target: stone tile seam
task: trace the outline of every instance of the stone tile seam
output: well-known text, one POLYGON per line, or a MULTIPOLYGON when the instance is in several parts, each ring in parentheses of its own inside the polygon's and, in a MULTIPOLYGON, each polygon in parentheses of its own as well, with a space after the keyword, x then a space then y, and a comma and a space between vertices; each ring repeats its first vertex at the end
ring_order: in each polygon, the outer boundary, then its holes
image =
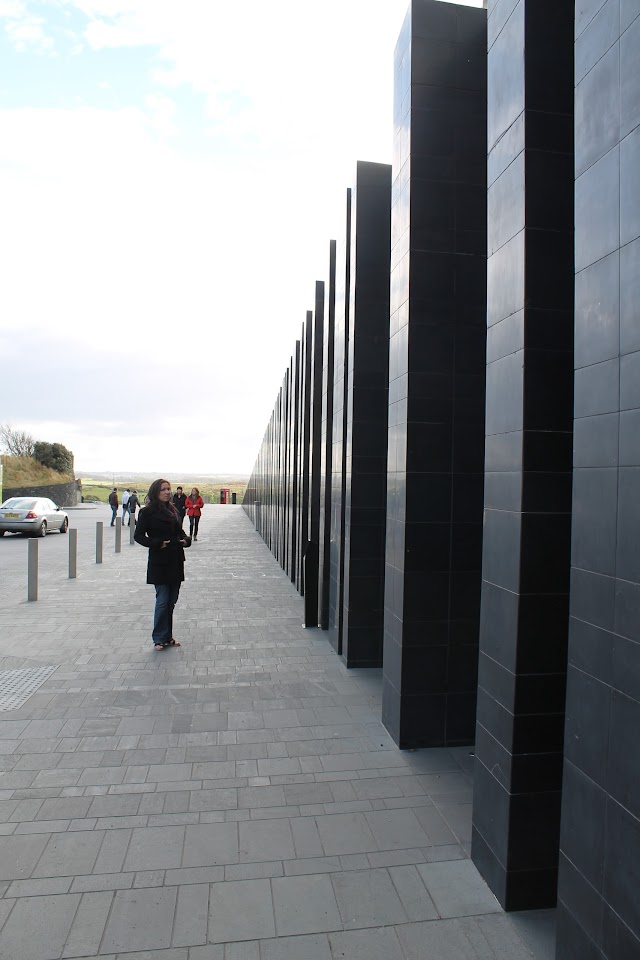
MULTIPOLYGON (((345 927, 347 919, 343 917, 332 880, 331 887, 336 905, 336 911, 340 919, 340 925, 321 932, 324 933, 363 930, 377 930, 383 928, 395 928, 416 923, 433 923, 445 920, 458 920, 466 918, 491 917, 495 916, 495 912, 482 911, 457 913, 455 917, 443 915, 433 906, 437 916, 430 920, 415 921, 408 918, 403 921, 386 922, 345 927)), ((117 900, 118 892, 126 893, 131 891, 106 890, 104 891, 91 891, 73 894, 57 894, 49 895, 50 900, 59 897, 77 896, 78 900, 65 942, 65 949, 69 939, 72 935, 73 927, 84 898, 95 893, 102 893, 107 894, 111 897, 108 911, 101 934, 99 947, 97 953, 85 954, 84 957, 95 957, 104 956, 103 950, 104 940, 117 900)), ((273 895, 273 880, 291 879, 293 878, 272 877, 258 878, 269 882, 271 908, 275 923, 276 937, 267 939, 276 941, 282 936, 298 936, 319 935, 312 932, 296 934, 278 933, 277 915, 273 895)), ((176 918, 178 909, 180 885, 174 885, 177 891, 173 906, 171 933, 171 943, 173 945, 176 918)), ((207 885, 209 889, 207 900, 207 938, 206 945, 216 942, 208 939, 209 929, 211 918, 210 910, 211 906, 211 887, 215 885, 209 881, 207 885)), ((13 904, 0 930, 1 931, 9 920, 19 899, 39 899, 39 897, 18 898, 13 904)), ((139 891, 147 891, 157 889, 157 887, 138 887, 139 891)), ((225 941, 229 943, 240 943, 245 941, 239 940, 237 941, 225 941)), ((126 958, 128 951, 117 955, 126 958)), ((64 947, 60 956, 65 956, 64 947)), ((162 950, 169 950, 173 947, 162 948, 162 950)), ((360 871, 343 871, 356 873, 360 871)), ((253 882, 251 881, 234 881, 238 882, 253 882)), ((425 893, 429 896, 428 892, 425 887, 425 893)), ((313 876, 323 876, 315 873, 313 876)), ((490 950, 490 945, 487 940, 487 944, 490 950)), ((190 944, 191 947, 199 944, 190 944)), ((195 886, 195 884, 183 886, 195 886)), ((148 953, 144 949, 142 953, 148 953)))
MULTIPOLYGON (((279 866, 283 868, 283 876, 308 875, 331 873, 357 873, 370 870, 380 869, 389 870, 389 867, 371 863, 366 867, 348 868, 341 865, 335 868, 322 871, 314 871, 307 874, 287 874, 285 869, 287 865, 304 863, 305 861, 314 862, 320 859, 330 859, 336 855, 323 854, 323 857, 298 857, 276 860, 251 860, 220 864, 214 864, 207 867, 191 867, 187 866, 156 868, 156 872, 164 874, 161 886, 188 886, 204 882, 217 883, 227 882, 231 878, 224 877, 220 880, 204 881, 198 879, 191 882, 183 880, 173 882, 166 882, 166 874, 171 871, 221 868, 226 873, 226 868, 249 867, 256 865, 266 866, 279 866)), ((4 893, 9 892, 12 883, 25 882, 59 880, 69 880, 71 889, 75 880, 79 878, 110 877, 133 878, 132 883, 135 883, 135 878, 148 872, 147 870, 106 871, 99 874, 91 873, 75 873, 64 876, 57 874, 6 881, 9 885, 4 893)), ((405 851, 409 856, 402 857, 403 861, 390 866, 406 866, 431 862, 424 857, 424 850, 432 848, 422 848, 422 859, 416 860, 414 853, 418 848, 404 848, 404 850, 376 850, 361 854, 368 858, 373 855, 394 854, 400 858, 405 851)), ((15 894, 5 899, 23 899, 28 897, 47 896, 52 894, 28 894, 20 896, 15 894)), ((130 848, 132 837, 132 829, 122 861, 124 865, 130 848)), ((94 866, 98 859, 107 835, 106 834, 95 857, 94 866)), ((465 857, 436 862, 456 862, 461 859, 469 859, 465 857)), ((152 889, 153 887, 138 887, 137 889, 152 889)), ((37 869, 37 862, 32 870, 37 869)), ((111 889, 105 886, 104 890, 111 889)))

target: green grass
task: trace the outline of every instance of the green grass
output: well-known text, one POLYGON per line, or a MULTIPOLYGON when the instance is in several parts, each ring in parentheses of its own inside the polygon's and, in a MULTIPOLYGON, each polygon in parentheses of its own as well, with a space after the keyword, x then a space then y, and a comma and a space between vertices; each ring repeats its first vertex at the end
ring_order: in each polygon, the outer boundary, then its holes
POLYGON ((3 488, 9 488, 52 485, 65 483, 72 479, 70 475, 58 472, 42 465, 30 457, 18 457, 6 455, 1 455, 0 460, 4 468, 3 475, 3 488))
MULTIPOLYGON (((143 503, 148 490, 149 480, 139 480, 129 478, 121 479, 116 477, 115 484, 111 483, 106 484, 102 481, 86 478, 82 480, 82 493, 85 498, 94 497, 101 501, 107 503, 109 495, 114 485, 118 488, 118 495, 120 502, 125 488, 137 489, 139 501, 143 503)), ((241 504, 247 484, 241 481, 229 481, 216 485, 208 482, 197 482, 196 485, 206 502, 208 497, 212 497, 209 502, 219 503, 221 487, 225 486, 237 494, 237 502, 241 504)), ((188 495, 193 484, 183 483, 184 492, 188 495)), ((178 483, 172 483, 172 488, 175 492, 178 483)))

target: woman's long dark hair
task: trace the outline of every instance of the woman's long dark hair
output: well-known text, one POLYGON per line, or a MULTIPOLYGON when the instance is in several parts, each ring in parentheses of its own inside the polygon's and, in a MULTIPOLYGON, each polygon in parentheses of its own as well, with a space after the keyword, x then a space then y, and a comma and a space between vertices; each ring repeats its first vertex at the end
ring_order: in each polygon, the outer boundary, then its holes
POLYGON ((149 488, 147 496, 149 501, 148 507, 161 513, 165 513, 177 521, 179 520, 177 512, 171 499, 165 503, 160 500, 159 497, 161 486, 169 481, 163 478, 154 480, 149 488))

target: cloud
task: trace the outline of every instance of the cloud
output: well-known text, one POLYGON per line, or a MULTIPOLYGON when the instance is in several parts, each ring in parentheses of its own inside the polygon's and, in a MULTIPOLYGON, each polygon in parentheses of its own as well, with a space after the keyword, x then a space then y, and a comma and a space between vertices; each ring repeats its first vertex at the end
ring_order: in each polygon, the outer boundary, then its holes
POLYGON ((177 128, 174 121, 177 113, 177 105, 174 100, 165 95, 153 93, 146 96, 145 101, 149 116, 149 122, 154 131, 162 137, 167 137, 174 136, 177 132, 177 128))
POLYGON ((22 18, 26 15, 26 8, 23 0, 0 0, 0 18, 9 18, 14 20, 18 20, 22 18))
POLYGON ((0 306, 3 416, 18 425, 36 424, 43 439, 58 440, 75 451, 78 466, 97 469, 103 460, 137 469, 249 470, 307 309, 313 304, 314 281, 326 277, 330 238, 341 236, 347 187, 352 181, 356 159, 388 161, 391 155, 392 56, 407 0, 328 0, 314 13, 297 1, 234 4, 213 0, 161 0, 41 0, 37 5, 15 0, 0 0, 0 18, 22 27, 48 7, 52 18, 41 25, 46 37, 53 29, 59 51, 80 36, 84 45, 77 90, 85 105, 69 108, 33 106, 0 109, 0 262, 3 266, 0 306), (121 64, 135 72, 135 85, 122 84, 121 64), (103 88, 110 85, 109 110, 90 103, 104 103, 103 88), (54 21, 61 11, 73 35, 54 21))
POLYGON ((5 31, 10 42, 17 51, 21 53, 30 50, 39 53, 50 53, 55 46, 53 38, 46 33, 44 28, 45 18, 30 13, 26 4, 20 0, 0 0, 0 20, 5 20, 5 31))

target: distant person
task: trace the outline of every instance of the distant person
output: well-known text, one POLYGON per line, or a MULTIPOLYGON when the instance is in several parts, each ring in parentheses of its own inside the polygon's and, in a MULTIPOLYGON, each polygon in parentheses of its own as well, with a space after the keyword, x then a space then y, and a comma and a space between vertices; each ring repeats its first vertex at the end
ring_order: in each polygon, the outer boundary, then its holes
POLYGON ((124 526, 124 523, 129 511, 128 506, 131 494, 130 488, 126 488, 123 494, 122 499, 122 522, 124 526))
POLYGON ((186 511, 186 502, 187 498, 183 491, 182 487, 178 485, 176 492, 173 496, 173 503, 179 516, 182 527, 186 511))
POLYGON ((129 514, 128 525, 130 525, 132 518, 135 527, 136 517, 136 511, 139 505, 139 500, 137 495, 137 491, 134 489, 131 493, 128 503, 128 508, 129 514))
POLYGON ((189 534, 196 542, 198 538, 198 530, 200 517, 204 502, 197 487, 193 487, 190 494, 186 499, 186 508, 189 519, 190 529, 189 534))
POLYGON ((184 548, 191 546, 191 540, 182 529, 178 515, 171 499, 171 485, 167 480, 157 479, 151 484, 148 494, 148 503, 139 514, 134 537, 136 542, 149 549, 147 572, 147 583, 155 585, 156 597, 152 640, 155 651, 160 651, 169 646, 181 646, 173 637, 173 612, 178 599, 181 583, 184 579, 184 548))
POLYGON ((112 510, 112 516, 110 526, 114 526, 118 511, 119 503, 117 492, 117 488, 114 487, 108 498, 108 502, 112 510))

